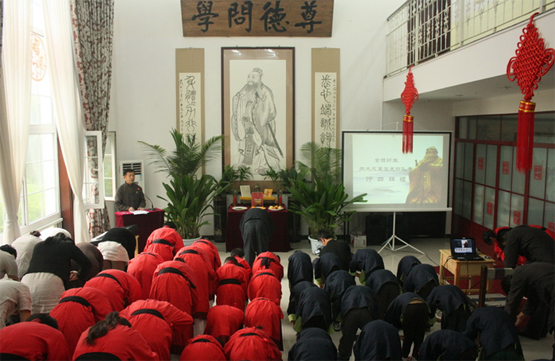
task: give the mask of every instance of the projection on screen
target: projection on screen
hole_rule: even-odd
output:
[[[450,143],[450,133],[414,132],[413,143],[413,153],[402,153],[402,132],[343,132],[343,179],[347,192],[353,197],[367,192],[366,203],[355,204],[355,208],[364,208],[370,211],[405,211],[432,210],[437,211],[448,210],[448,186]]]

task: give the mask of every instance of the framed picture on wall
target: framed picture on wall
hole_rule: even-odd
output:
[[[279,170],[293,166],[294,137],[294,48],[256,48],[222,48],[222,96],[224,147],[224,166],[231,165],[236,168],[242,166],[249,167],[253,177],[247,184],[259,184],[262,188],[273,188],[270,180],[263,175],[270,169]]]

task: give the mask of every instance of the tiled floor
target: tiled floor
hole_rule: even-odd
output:
[[[382,255],[386,269],[396,273],[398,263],[401,258],[407,255],[413,255],[420,259],[422,263],[427,263],[435,266],[439,266],[439,249],[444,249],[449,248],[449,239],[445,238],[431,239],[413,239],[410,244],[425,253],[422,254],[409,247],[398,249],[403,244],[395,243],[395,252],[388,248],[384,249],[380,254]],[[545,359],[551,359],[552,353],[553,335],[549,335],[545,338],[537,341],[522,337],[521,342],[526,360]],[[284,342],[283,360],[287,360],[288,356],[288,351],[295,342],[296,333],[287,321],[286,311],[289,297],[289,290],[288,281],[285,275],[282,281],[282,290],[283,294],[281,306],[285,317],[282,323]],[[300,249],[311,255],[311,259],[315,257],[311,251],[309,240],[296,243],[291,243],[292,250],[288,252],[277,252],[281,259],[285,272],[287,271],[288,258],[295,250]],[[223,261],[229,254],[225,252],[225,243],[216,243],[215,243],[220,251],[220,256]],[[337,347],[341,336],[341,332],[335,332],[331,336]],[[440,329],[439,324],[436,323],[430,331],[433,332]],[[369,246],[379,251],[380,246]],[[353,248],[353,253],[357,250]],[[350,358],[354,360],[354,355]]]

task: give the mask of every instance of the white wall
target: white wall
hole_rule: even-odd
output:
[[[115,14],[112,93],[109,129],[117,132],[117,160],[142,159],[144,154],[137,141],[141,140],[173,149],[169,130],[176,126],[175,71],[175,50],[181,48],[203,48],[205,52],[205,101],[206,137],[221,134],[221,48],[237,46],[254,47],[264,46],[277,47],[295,47],[295,149],[310,140],[311,128],[311,48],[341,48],[341,130],[381,129],[382,99],[382,80],[385,73],[385,38],[387,17],[403,4],[405,0],[335,0],[332,38],[294,38],[286,37],[184,38],[182,34],[180,0],[116,0],[115,5]],[[147,166],[145,175],[146,193],[154,202],[155,206],[164,207],[164,202],[155,197],[164,194],[163,186],[164,175],[153,173],[152,167]],[[209,166],[207,171],[217,177],[221,174],[221,162]],[[211,234],[210,230],[202,230],[206,234]]]

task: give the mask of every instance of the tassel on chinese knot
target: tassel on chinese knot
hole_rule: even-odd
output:
[[[405,83],[405,88],[401,94],[401,100],[405,105],[405,114],[403,118],[403,140],[402,149],[403,153],[413,153],[413,118],[410,114],[411,109],[414,103],[419,97],[418,92],[414,85],[413,75],[411,70],[413,66],[411,66],[407,75],[407,80]]]
[[[535,13],[531,17],[529,22],[523,30],[523,35],[520,36],[520,41],[517,45],[516,56],[511,58],[507,66],[507,76],[510,81],[517,80],[517,84],[524,95],[524,99],[520,103],[518,117],[517,149],[516,164],[517,168],[520,173],[525,173],[531,169],[533,152],[534,136],[534,121],[535,103],[531,102],[531,99],[534,95],[533,90],[538,88],[537,84],[541,79],[541,77],[547,73],[553,65],[555,58],[555,50],[552,48],[545,49],[543,38],[540,38],[537,29],[533,23],[534,16],[539,13]]]

